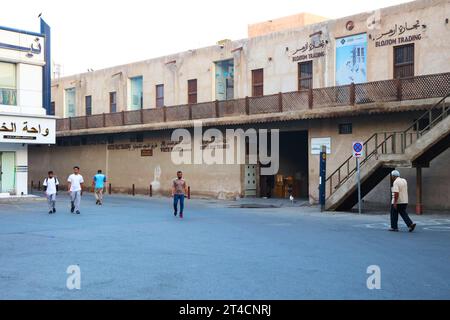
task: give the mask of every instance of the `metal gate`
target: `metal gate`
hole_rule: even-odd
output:
[[[257,166],[255,165],[245,165],[245,193],[244,193],[246,197],[251,196],[255,196],[257,195],[256,190],[257,192],[256,184],[256,180]]]

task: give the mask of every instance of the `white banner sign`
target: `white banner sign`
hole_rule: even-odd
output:
[[[45,38],[42,36],[33,35],[9,30],[0,29],[0,56],[3,58],[7,58],[20,61],[44,64],[44,52]]]
[[[326,146],[326,150],[327,154],[331,154],[331,138],[329,137],[325,137],[327,138],[312,138],[311,141],[311,154],[314,155],[320,155],[322,147],[324,144]]]
[[[38,144],[55,144],[56,135],[55,132],[56,123],[55,119],[43,118],[0,115],[0,143],[15,143]]]

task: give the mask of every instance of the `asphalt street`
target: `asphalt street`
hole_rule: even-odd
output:
[[[411,216],[419,225],[413,234],[400,221],[401,233],[388,232],[388,215],[361,215],[346,213],[320,213],[316,207],[301,206],[242,208],[234,202],[211,200],[188,200],[184,219],[174,218],[170,199],[126,196],[107,196],[104,206],[96,206],[92,195],[83,196],[80,216],[69,213],[69,197],[62,193],[58,198],[56,215],[48,215],[46,202],[9,203],[0,205],[0,299],[450,299],[450,214]],[[69,266],[79,266],[81,289],[68,290],[67,283]],[[367,284],[369,266],[378,266],[380,271],[380,289],[369,290]]]

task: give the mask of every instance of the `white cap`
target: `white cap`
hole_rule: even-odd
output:
[[[391,175],[394,177],[400,177],[400,172],[396,170],[395,170],[391,172]]]

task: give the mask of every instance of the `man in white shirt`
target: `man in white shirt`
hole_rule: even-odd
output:
[[[416,226],[409,217],[406,210],[408,203],[408,190],[407,181],[400,177],[400,171],[394,170],[391,174],[391,178],[393,183],[392,190],[391,220],[391,227],[390,231],[398,232],[398,215],[400,214],[402,218],[408,227],[409,228],[409,232],[413,232]]]
[[[71,199],[71,213],[81,214],[80,213],[80,205],[82,193],[83,185],[84,187],[84,182],[83,177],[79,174],[80,168],[77,166],[73,167],[74,173],[69,176],[67,181],[68,183],[68,189]]]
[[[49,171],[48,173],[48,177],[45,179],[43,184],[46,195],[49,208],[49,214],[57,213],[56,212],[55,206],[56,202],[56,195],[58,191],[59,182],[57,178],[54,175],[53,171]]]

